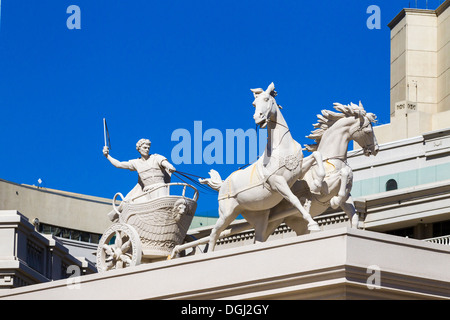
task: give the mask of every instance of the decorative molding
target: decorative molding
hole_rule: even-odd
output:
[[[418,9],[412,8],[404,8],[403,10],[399,12],[387,26],[392,30],[399,22],[403,20],[407,13],[433,15],[437,17],[437,10]],[[443,10],[438,12],[441,12],[438,14],[442,13]],[[445,1],[449,3],[449,0]]]

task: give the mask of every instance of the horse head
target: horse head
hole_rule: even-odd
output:
[[[343,105],[335,102],[333,108],[340,112],[335,112],[327,110],[322,110],[321,114],[317,115],[319,122],[313,125],[315,129],[307,138],[315,140],[315,144],[304,145],[308,151],[314,151],[318,150],[322,147],[321,153],[324,147],[329,153],[338,155],[347,153],[347,146],[343,146],[337,142],[344,137],[347,142],[354,140],[362,147],[365,155],[368,156],[377,154],[379,149],[377,141],[373,130],[372,123],[376,122],[376,115],[372,113],[366,113],[360,101],[359,105],[351,103],[350,105]],[[345,128],[347,134],[343,135],[337,132],[341,128]],[[330,148],[334,150],[327,150]],[[334,145],[335,149],[332,148]]]
[[[275,90],[273,82],[272,82],[265,91],[261,88],[255,89],[251,89],[254,95],[255,99],[252,104],[255,108],[255,112],[253,117],[256,124],[260,126],[260,128],[265,128],[270,120],[276,122],[275,118],[277,113],[277,107],[280,108],[274,99],[277,94]]]
[[[373,130],[372,123],[376,123],[376,115],[372,113],[367,113],[362,106],[361,102],[359,102],[359,106],[352,103],[351,104],[354,110],[356,120],[350,129],[350,138],[358,143],[363,149],[365,156],[375,155],[379,152],[379,147]]]

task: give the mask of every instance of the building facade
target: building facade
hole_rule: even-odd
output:
[[[379,144],[419,136],[426,132],[449,128],[450,124],[450,35],[449,4],[446,0],[436,10],[404,9],[387,25],[391,28],[391,53],[390,66],[391,70],[390,91],[390,110],[391,120],[389,124],[378,126],[375,130]]]
[[[96,269],[94,264],[83,257],[76,257],[69,253],[69,249],[50,235],[46,235],[41,233],[36,230],[36,225],[30,223],[26,217],[14,210],[0,210],[0,289],[7,289],[69,278],[74,275],[79,276],[95,273]]]
[[[203,255],[204,247],[198,247],[192,256],[94,275],[86,275],[81,282],[86,290],[68,292],[64,282],[46,283],[34,286],[34,290],[20,288],[0,293],[0,298],[10,299],[35,297],[78,299],[99,298],[99,288],[115,288],[103,293],[102,298],[123,298],[123,292],[132,292],[131,299],[207,299],[222,298],[245,299],[356,299],[373,298],[450,299],[450,293],[450,177],[450,31],[450,0],[446,0],[436,10],[404,9],[388,24],[391,29],[391,54],[390,123],[374,127],[380,149],[376,157],[364,157],[356,146],[348,155],[348,162],[354,174],[352,194],[360,220],[361,230],[347,229],[349,222],[344,212],[330,209],[315,219],[323,231],[298,237],[285,225],[280,225],[266,243],[254,244],[254,235],[251,229],[219,240],[215,252]],[[95,247],[99,236],[110,224],[106,214],[111,210],[111,200],[47,190],[0,181],[0,209],[16,210],[31,221],[37,220],[34,232],[27,226],[32,240],[45,243],[53,240],[46,233],[55,235],[58,243],[70,248],[71,254],[89,257]],[[186,240],[202,238],[210,234],[212,220],[201,226],[194,221]],[[371,266],[381,269],[382,280],[378,290],[369,289],[367,271]],[[3,256],[18,257],[18,242],[14,242]],[[33,265],[32,258],[16,258],[26,267]],[[2,233],[2,239],[13,237],[16,231]],[[146,283],[151,290],[141,285],[137,291],[135,283]],[[232,272],[225,266],[235,266],[240,272]],[[42,272],[48,275],[47,267],[39,267]],[[2,216],[11,215],[10,210]]]

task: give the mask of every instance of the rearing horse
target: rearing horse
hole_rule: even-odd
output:
[[[200,180],[219,192],[218,198],[219,204],[219,218],[212,230],[209,240],[209,250],[213,251],[221,232],[240,214],[255,228],[255,241],[264,241],[264,235],[270,220],[269,214],[271,209],[284,199],[301,213],[303,219],[308,222],[308,230],[319,230],[318,225],[292,192],[291,187],[301,175],[304,167],[313,165],[315,160],[319,165],[319,174],[314,180],[313,185],[321,187],[324,174],[321,158],[318,152],[303,161],[302,147],[292,137],[286,122],[275,99],[276,93],[272,82],[266,90],[260,89],[251,89],[255,98],[253,104],[255,108],[254,119],[257,125],[268,130],[268,142],[264,153],[256,162],[244,169],[233,172],[224,182],[215,170],[209,171],[211,178]]]
[[[335,209],[341,207],[347,215],[353,229],[358,227],[359,218],[355,211],[354,203],[350,193],[352,187],[353,175],[351,168],[347,163],[347,152],[349,141],[354,140],[361,146],[365,156],[376,155],[379,149],[372,125],[376,118],[374,114],[366,112],[360,101],[359,105],[354,104],[346,105],[335,103],[334,107],[338,112],[323,110],[321,115],[318,115],[318,123],[314,125],[315,129],[308,137],[317,143],[305,146],[310,151],[319,152],[323,159],[326,175],[319,190],[313,190],[315,175],[315,165],[303,171],[304,175],[292,187],[293,193],[300,199],[304,199],[308,211],[313,218],[331,207]],[[264,240],[271,234],[280,223],[284,222],[299,235],[306,232],[305,221],[293,215],[289,216],[286,213],[286,219],[272,220],[266,231]],[[289,202],[283,201],[272,209],[271,215],[276,215],[282,212],[294,211]]]

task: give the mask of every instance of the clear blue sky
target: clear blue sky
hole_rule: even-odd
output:
[[[266,87],[273,81],[278,92],[277,102],[283,106],[283,113],[294,137],[301,144],[311,142],[304,137],[309,134],[320,110],[332,108],[333,102],[349,103],[361,100],[367,111],[376,113],[380,124],[389,123],[390,45],[390,31],[387,25],[403,7],[415,6],[415,0],[300,1],[296,0],[184,1],[161,1],[45,0],[39,1],[1,0],[0,52],[0,178],[17,183],[34,184],[41,178],[43,187],[109,198],[117,192],[127,193],[137,182],[137,173],[114,168],[102,155],[103,139],[103,117],[107,119],[111,140],[111,155],[120,160],[138,158],[135,143],[144,136],[152,141],[152,152],[164,155],[170,159],[172,149],[178,143],[170,140],[172,132],[180,127],[193,132],[194,121],[202,121],[204,131],[210,128],[218,129],[225,134],[225,129],[254,128],[251,88]],[[220,172],[224,179],[241,165],[178,164],[177,169],[204,177],[212,167]],[[68,5],[78,5],[81,11],[81,30],[69,30],[66,25]],[[381,11],[381,29],[367,29],[366,22],[370,15],[366,11],[369,5],[378,5]],[[217,209],[216,195],[200,194],[197,213]],[[439,0],[428,0],[428,6],[433,9],[439,4]],[[425,0],[419,1],[419,7],[425,8]]]

